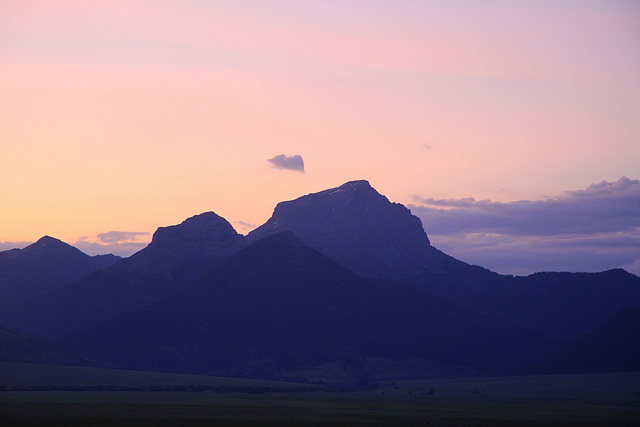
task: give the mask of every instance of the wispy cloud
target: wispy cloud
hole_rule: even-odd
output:
[[[487,200],[478,201],[473,198],[438,200],[413,197],[419,205],[410,205],[415,214],[424,220],[424,225],[434,233],[445,234],[480,232],[517,235],[521,236],[534,235],[575,234],[629,231],[640,226],[640,181],[624,177],[614,183],[604,182],[590,186],[585,190],[567,192],[561,197],[532,201],[526,200],[506,203],[494,202]]]
[[[105,244],[124,243],[128,242],[137,241],[139,237],[142,238],[151,234],[147,232],[137,232],[115,231],[108,231],[110,232],[98,233],[97,238],[101,243]]]
[[[13,242],[11,241],[3,241],[5,242],[0,242],[0,252],[16,248],[21,249],[33,243],[34,242],[18,241]]]
[[[579,191],[569,191],[558,197],[531,201],[527,200],[505,203],[470,198],[446,200],[414,197],[415,204],[409,206],[413,213],[420,218],[433,243],[444,251],[468,261],[505,272],[527,273],[543,269],[553,270],[562,269],[593,271],[616,267],[622,267],[640,275],[640,181],[624,177],[613,183],[604,181]]]
[[[82,251],[90,255],[111,253],[124,257],[129,256],[147,246],[150,240],[151,233],[147,232],[113,231],[101,233],[94,236],[81,236],[73,245]]]
[[[244,231],[250,231],[256,228],[257,228],[257,224],[250,223],[243,221],[236,221],[235,223],[239,225],[243,230]]]
[[[303,173],[305,172],[304,163],[303,159],[301,155],[296,155],[288,156],[284,154],[279,154],[268,160],[270,163],[278,169],[285,170],[290,170],[297,171]]]

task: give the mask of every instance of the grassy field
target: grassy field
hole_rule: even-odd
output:
[[[325,389],[317,385],[289,382],[191,375],[133,371],[88,367],[81,367],[35,364],[0,361],[0,389],[8,390],[32,391],[36,390],[59,391],[186,391],[237,391],[260,392],[273,391],[277,392],[292,391],[317,391]]]
[[[300,384],[240,379],[161,374],[88,368],[54,367],[43,365],[9,364],[0,363],[1,382],[6,391],[0,391],[0,417],[14,425],[39,425],[63,421],[65,425],[120,425],[127,420],[140,425],[205,425],[254,426],[275,425],[289,426],[380,425],[483,426],[569,426],[640,425],[640,373],[614,373],[608,374],[415,380],[381,382],[375,391],[340,393],[325,391],[301,391]],[[51,391],[33,390],[62,380],[77,387],[120,386],[119,391]],[[127,391],[126,386],[143,390],[150,385],[169,387],[185,391]],[[207,385],[219,392],[187,392],[188,385]],[[12,390],[10,384],[22,386],[20,390]]]

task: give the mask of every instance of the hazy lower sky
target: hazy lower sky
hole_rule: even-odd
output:
[[[213,1],[195,0],[72,1],[0,0],[0,240],[5,248],[50,234],[91,253],[114,251],[127,254],[145,245],[157,227],[174,224],[209,209],[228,219],[241,234],[267,220],[277,202],[364,178],[392,201],[409,205],[421,219],[434,245],[459,258],[503,272],[527,273],[529,263],[537,269],[582,270],[623,267],[640,274],[640,7],[638,1],[390,1]],[[630,214],[621,221],[614,204],[607,230],[589,227],[592,211],[565,207],[596,195],[594,188],[618,196],[623,188]],[[474,226],[479,201],[485,201],[482,217],[520,224],[521,228]],[[540,232],[526,221],[541,222],[529,212],[541,212],[553,226]],[[521,211],[524,202],[546,209]],[[557,242],[573,242],[560,254]],[[581,221],[567,221],[567,215],[582,215]]]

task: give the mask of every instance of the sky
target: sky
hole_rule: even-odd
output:
[[[157,227],[176,224],[200,212],[215,211],[244,234],[267,220],[278,202],[341,185],[349,180],[365,179],[392,201],[405,204],[421,219],[433,245],[457,258],[507,274],[528,274],[534,271],[598,271],[619,266],[640,275],[640,1],[436,1],[392,0],[290,1],[141,0],[79,1],[0,0],[0,250],[26,245],[44,235],[54,236],[90,254],[112,252],[126,256],[146,246]]]

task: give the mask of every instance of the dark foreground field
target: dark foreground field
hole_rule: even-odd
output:
[[[197,426],[201,425],[256,426],[277,425],[288,426],[380,425],[481,426],[567,426],[640,425],[640,373],[621,373],[577,375],[476,378],[379,382],[376,390],[364,392],[334,392],[310,388],[303,384],[175,375],[166,375],[86,368],[49,367],[41,365],[12,364],[2,362],[1,367],[0,416],[5,425],[45,425],[49,424],[107,426],[128,424],[161,426],[166,425]],[[170,389],[183,391],[144,391]]]

